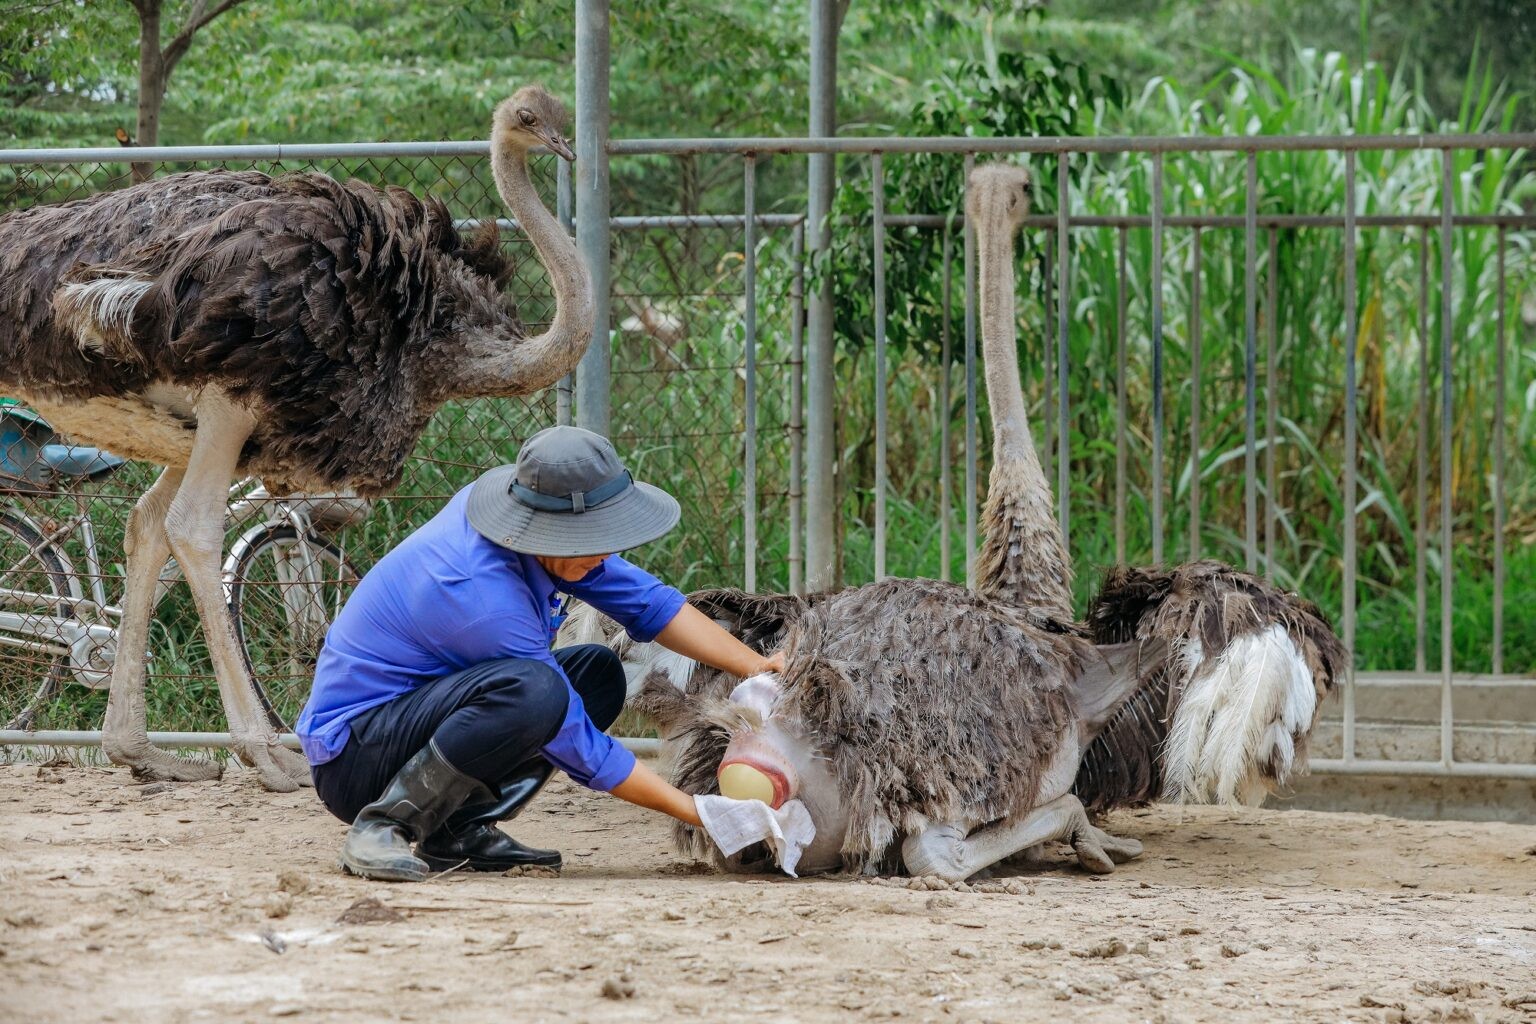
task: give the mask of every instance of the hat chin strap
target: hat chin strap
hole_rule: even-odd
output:
[[[522,505],[541,511],[578,514],[594,508],[628,490],[633,486],[632,476],[627,469],[585,492],[577,491],[561,497],[544,494],[514,481],[509,485],[509,494]]]

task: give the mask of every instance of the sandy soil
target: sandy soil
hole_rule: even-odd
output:
[[[561,878],[450,874],[423,886],[375,884],[339,875],[332,860],[344,831],[307,793],[277,796],[260,791],[249,774],[233,770],[222,783],[141,787],[119,770],[0,766],[0,1021],[305,1021],[662,1020],[1019,1020],[1038,1014],[1085,1021],[1536,1021],[1536,826],[1413,822],[1361,815],[1161,809],[1113,816],[1111,828],[1144,840],[1146,856],[1101,879],[1065,867],[958,890],[920,891],[886,881],[727,877],[704,872],[671,851],[662,819],[558,782],[515,824],[519,838],[565,851]],[[351,909],[371,897],[389,909]]]

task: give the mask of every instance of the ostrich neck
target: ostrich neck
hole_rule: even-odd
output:
[[[982,339],[986,385],[994,432],[993,460],[984,519],[985,537],[978,565],[978,589],[1012,606],[1038,608],[1065,622],[1072,619],[1071,570],[1053,507],[1051,488],[1043,472],[1031,434],[1020,380],[1016,339],[1016,305],[1012,225],[983,213],[977,228]]]
[[[492,170],[498,194],[517,219],[545,268],[556,300],[555,316],[546,331],[536,336],[521,336],[517,324],[498,309],[487,322],[467,328],[467,363],[460,371],[455,389],[458,397],[502,397],[526,394],[548,387],[573,370],[590,343],[593,320],[593,300],[588,270],[569,234],[549,212],[529,178],[526,153],[522,148],[504,144],[492,137]]]

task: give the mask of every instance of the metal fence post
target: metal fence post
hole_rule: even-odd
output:
[[[887,506],[888,472],[887,389],[886,314],[884,180],[881,154],[877,152],[871,155],[873,218],[874,281],[876,424],[875,478],[874,576],[877,581],[886,578]]]
[[[557,218],[568,234],[574,231],[574,209],[573,178],[570,164],[563,160],[557,160]],[[556,421],[558,425],[570,425],[573,421],[573,396],[576,375],[574,371],[561,379],[556,386]]]
[[[595,303],[592,343],[579,364],[576,385],[576,412],[578,425],[607,436],[611,429],[610,329],[611,283],[609,156],[607,149],[610,123],[610,28],[608,0],[576,0],[576,129],[577,175],[575,203],[577,246],[588,265]]]
[[[744,573],[744,590],[755,593],[757,587],[757,526],[758,504],[757,452],[756,287],[756,157],[748,153],[743,160],[743,275],[744,307],[743,316],[744,344],[744,465],[745,487],[743,515]]]
[[[812,265],[821,276],[808,296],[806,486],[806,587],[812,591],[830,589],[836,581],[835,492],[835,425],[833,304],[831,276],[827,273],[831,243],[831,228],[828,217],[832,200],[835,157],[832,153],[812,153],[808,159],[808,216]],[[811,0],[809,22],[810,44],[810,73],[809,136],[816,138],[835,135],[835,97],[837,16],[835,0]]]
[[[1344,232],[1345,367],[1344,480],[1344,515],[1342,638],[1349,660],[1343,695],[1343,759],[1347,764],[1355,759],[1356,725],[1354,650],[1356,619],[1356,569],[1357,407],[1357,351],[1358,347],[1356,219],[1356,155],[1351,151],[1344,154],[1345,225]]]

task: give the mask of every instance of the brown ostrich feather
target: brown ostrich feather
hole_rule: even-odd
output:
[[[828,758],[852,814],[843,858],[850,871],[866,872],[890,867],[901,838],[933,822],[1002,820],[1029,809],[1074,714],[1066,681],[1089,645],[1073,636],[1041,629],[1025,612],[1006,609],[959,586],[927,580],[889,580],[811,599],[785,632],[787,666],[776,710],[809,734],[819,751]],[[701,680],[698,672],[685,695],[658,674],[648,679],[634,706],[654,719],[678,752],[672,775],[678,787],[693,793],[717,793],[716,775],[732,722],[725,698],[735,677]],[[708,842],[684,826],[677,831],[684,851],[707,852]],[[756,627],[758,636],[776,636],[772,620]],[[795,606],[753,597],[779,612]]]
[[[60,206],[21,211],[0,219],[0,273],[11,278],[0,299],[0,380],[24,382],[29,393],[74,400],[139,392],[155,381],[190,388],[216,383],[238,400],[266,410],[242,456],[281,487],[285,469],[301,474],[310,488],[322,483],[373,494],[396,484],[413,443],[441,399],[427,385],[452,354],[441,339],[444,327],[482,312],[486,296],[497,296],[512,267],[497,249],[494,221],[466,239],[440,200],[418,198],[407,191],[305,172],[275,178],[255,172],[184,173]],[[60,285],[114,279],[147,283],[125,334],[105,336],[99,349],[83,345],[51,307]]]

